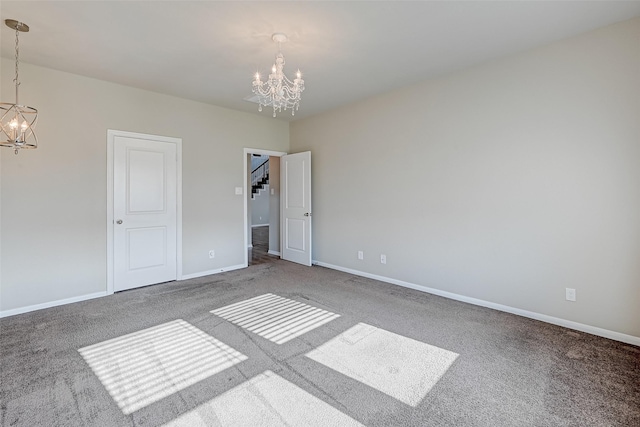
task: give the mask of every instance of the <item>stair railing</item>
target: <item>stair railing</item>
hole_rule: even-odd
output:
[[[261,185],[263,179],[267,178],[269,174],[269,158],[260,165],[254,169],[251,173],[251,183],[252,187],[259,185]]]

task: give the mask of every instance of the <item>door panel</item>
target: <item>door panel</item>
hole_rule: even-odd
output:
[[[311,252],[311,152],[304,152],[281,157],[281,173],[282,211],[282,255],[283,259],[310,266],[312,261]]]
[[[137,213],[153,212],[160,213],[165,211],[165,182],[164,153],[145,151],[129,150],[128,155],[129,166],[128,171],[129,175],[128,180],[128,196],[129,202],[127,206],[127,210],[128,214]]]
[[[300,251],[304,252],[306,248],[305,235],[305,230],[306,226],[305,221],[291,218],[286,218],[286,232],[288,236],[287,243],[287,249],[291,250]]]
[[[143,228],[127,229],[127,235],[126,250],[129,252],[126,257],[129,261],[128,270],[136,270],[145,268],[160,267],[166,264],[167,253],[166,248],[166,241],[167,227],[150,227],[148,228]]]
[[[177,279],[177,185],[176,144],[129,137],[115,136],[114,142],[114,290],[118,291]]]

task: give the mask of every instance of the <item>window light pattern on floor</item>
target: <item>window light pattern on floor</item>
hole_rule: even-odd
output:
[[[417,406],[424,397],[446,372],[456,359],[458,354],[393,333],[364,323],[360,323],[305,355],[311,359],[411,406]]]
[[[210,312],[275,343],[282,344],[339,317],[339,315],[289,299],[272,294],[267,294],[236,303],[211,311]]]
[[[163,426],[167,427],[248,426],[275,426],[336,427],[363,426],[360,423],[321,400],[295,385],[270,371],[266,371],[217,397],[199,406]]]
[[[129,414],[247,359],[244,355],[181,319],[79,349],[79,352],[103,384],[125,415]]]

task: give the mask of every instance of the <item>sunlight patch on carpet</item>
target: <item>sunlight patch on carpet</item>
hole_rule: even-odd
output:
[[[270,371],[265,372],[247,381],[169,422],[163,427],[254,426],[303,426],[307,427],[350,426],[361,426],[363,425],[321,400],[295,385]]]
[[[337,314],[289,299],[272,294],[267,294],[236,303],[211,311],[211,313],[252,332],[277,344],[282,344],[333,320],[341,316]]]
[[[364,323],[360,323],[305,355],[311,359],[411,406],[417,406],[424,397],[446,372],[456,359],[459,354],[426,344]]]
[[[100,380],[125,415],[129,414],[245,360],[246,356],[242,354],[183,320],[180,319],[79,349],[79,352]]]

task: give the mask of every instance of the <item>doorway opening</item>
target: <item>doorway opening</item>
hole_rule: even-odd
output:
[[[280,257],[280,157],[287,153],[267,150],[244,148],[245,184],[244,214],[245,226],[245,266],[270,262]]]
[[[274,198],[276,186],[271,182],[280,178],[276,176],[278,167],[271,171],[271,156],[258,154],[251,154],[251,169],[249,185],[247,191],[250,196],[249,203],[249,208],[251,219],[251,239],[249,245],[249,265],[255,265],[270,262],[275,255],[269,255],[270,235],[270,231],[276,227],[271,226],[271,222],[270,212],[276,208],[270,206]],[[276,158],[278,162],[280,158]]]

